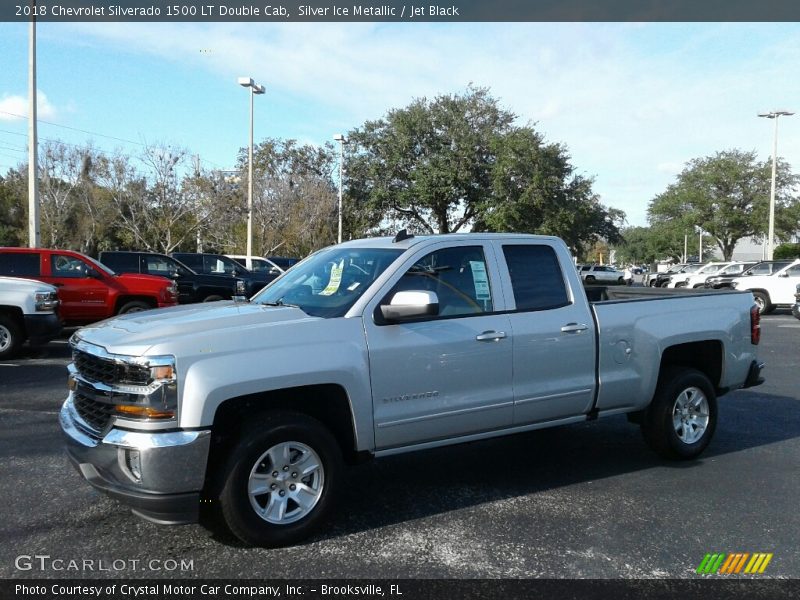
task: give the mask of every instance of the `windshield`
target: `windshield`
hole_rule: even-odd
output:
[[[94,268],[111,276],[115,275],[115,272],[109,268],[92,257],[86,256],[85,258],[89,260]]]
[[[319,251],[295,266],[272,284],[265,288],[253,298],[251,302],[269,305],[294,305],[309,315],[328,318],[344,316],[363,293],[403,251],[392,249],[344,248],[336,246]]]
[[[788,266],[789,262],[779,263],[774,263],[762,262],[752,267],[744,272],[743,275],[770,275],[783,267]]]
[[[722,265],[718,264],[708,264],[698,271],[698,273],[715,273],[721,269]]]

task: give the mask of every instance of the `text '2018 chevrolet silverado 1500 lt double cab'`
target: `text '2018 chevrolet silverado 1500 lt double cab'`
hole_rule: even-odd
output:
[[[645,439],[658,454],[675,459],[693,459],[707,447],[717,423],[717,396],[762,382],[756,350],[760,334],[759,315],[750,292],[669,293],[642,288],[584,290],[564,242],[552,237],[503,234],[476,234],[418,237],[399,234],[395,237],[352,241],[313,253],[249,301],[187,306],[121,317],[82,329],[73,336],[69,394],[59,415],[70,458],[91,484],[130,505],[136,514],[157,522],[176,524],[197,521],[200,503],[212,507],[231,531],[247,544],[270,546],[291,544],[314,532],[329,512],[347,462],[628,413],[631,420],[641,424]]]

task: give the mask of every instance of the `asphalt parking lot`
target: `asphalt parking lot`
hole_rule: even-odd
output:
[[[300,546],[273,550],[245,548],[198,525],[164,528],[140,520],[119,504],[90,489],[62,455],[57,413],[66,392],[67,338],[15,360],[0,363],[0,473],[4,517],[0,522],[0,577],[71,577],[332,578],[637,578],[693,577],[706,552],[766,552],[775,554],[764,575],[779,578],[800,578],[800,515],[796,509],[800,491],[800,390],[797,377],[800,322],[784,311],[763,318],[762,359],[767,362],[765,385],[727,395],[720,402],[720,418],[714,441],[699,461],[672,463],[661,460],[643,444],[638,429],[621,417],[384,459],[351,469],[336,520],[326,533]],[[21,561],[18,556],[48,555],[52,559],[102,561],[122,568],[65,573],[42,563]]]

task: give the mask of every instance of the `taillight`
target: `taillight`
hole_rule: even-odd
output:
[[[758,345],[760,341],[761,332],[760,321],[760,314],[758,306],[755,305],[750,308],[750,326],[751,344]]]

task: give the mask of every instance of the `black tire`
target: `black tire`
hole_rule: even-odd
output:
[[[656,287],[656,283],[657,283],[655,279],[654,279],[649,282],[649,287]]]
[[[627,283],[625,278],[624,277],[620,277],[617,279],[617,283],[621,285],[623,285]]]
[[[754,297],[755,302],[759,309],[759,313],[763,315],[769,314],[775,310],[775,306],[771,303],[769,295],[765,292],[759,291],[753,291],[752,293]]]
[[[24,340],[22,329],[17,321],[12,317],[4,314],[0,314],[0,360],[11,358],[16,355]]]
[[[206,297],[201,301],[204,302],[210,302],[222,300],[226,299],[224,297],[220,295],[215,295],[213,294]]]
[[[312,535],[325,521],[334,503],[342,472],[342,458],[340,449],[334,437],[324,425],[315,419],[298,413],[276,411],[264,415],[243,432],[241,440],[232,450],[220,475],[218,501],[220,516],[230,532],[246,544],[264,547],[276,547],[294,544]],[[286,465],[274,463],[269,452],[288,447],[289,460]],[[284,506],[283,523],[270,522],[268,512],[270,505],[280,507],[281,502]],[[292,465],[302,464],[308,457],[308,464],[318,463],[318,467],[303,478],[301,471],[292,471]],[[263,493],[250,495],[251,474],[256,476],[255,481],[263,481]],[[301,483],[307,491],[304,502],[314,503],[306,509],[293,499],[302,495],[296,489]],[[263,516],[256,512],[256,505],[264,512]]]
[[[151,305],[143,301],[130,301],[121,306],[117,314],[121,315],[124,314],[139,312],[152,309]]]
[[[715,391],[707,376],[702,372],[686,367],[667,367],[660,375],[655,395],[642,420],[641,427],[644,439],[653,450],[664,458],[680,460],[694,459],[702,453],[708,445],[715,431],[717,419],[717,405]]]
[[[595,277],[591,275],[587,275],[585,278],[585,282],[588,284],[592,284],[595,283],[596,279]]]
[[[687,283],[685,282],[678,282],[677,284],[676,282],[675,288],[683,288],[687,286]]]

